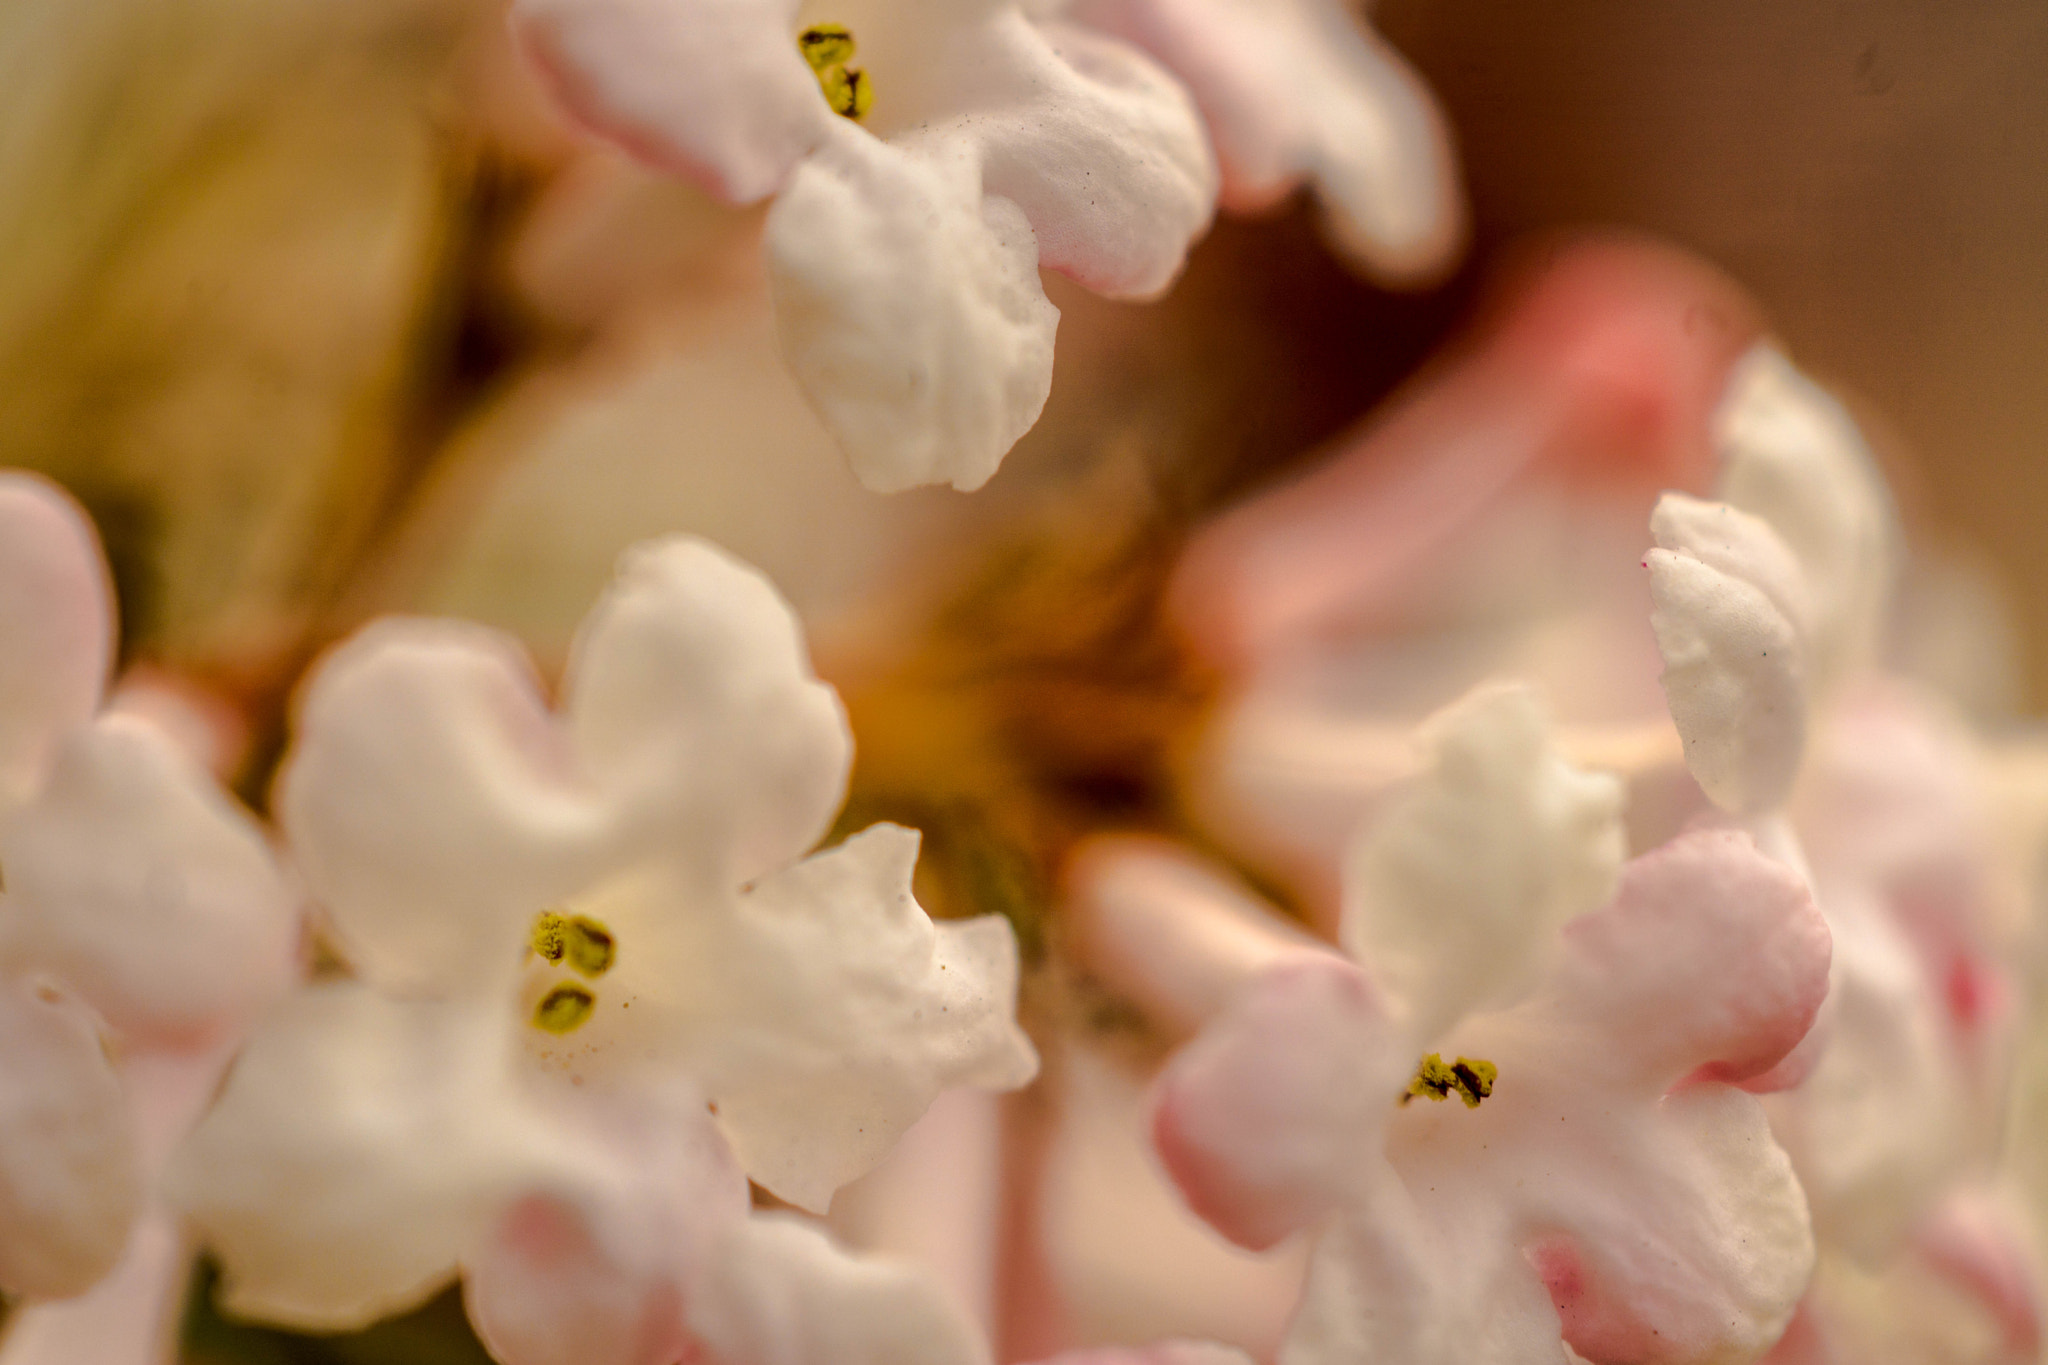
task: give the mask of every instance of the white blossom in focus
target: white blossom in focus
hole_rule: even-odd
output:
[[[146,719],[101,710],[114,641],[111,593],[96,539],[78,507],[36,476],[0,472],[0,1289],[33,1300],[79,1295],[114,1267],[147,1200],[148,1183],[164,1137],[145,1122],[134,1087],[137,1071],[202,1070],[286,986],[296,966],[296,904],[257,826],[168,734]]]
[[[1049,390],[1057,313],[1038,281],[1043,266],[1111,297],[1148,297],[1165,289],[1212,215],[1218,175],[1193,105],[1181,87],[1136,49],[1080,26],[1035,18],[1018,2],[976,6],[952,0],[852,0],[836,6],[780,0],[518,0],[514,22],[568,107],[596,130],[736,204],[776,197],[765,228],[768,265],[783,353],[804,392],[869,488],[889,492],[931,482],[978,488],[1038,416]]]
[[[230,1309],[306,1329],[350,1328],[418,1302],[461,1270],[478,1332],[507,1365],[602,1362],[666,1365],[712,1329],[694,1318],[719,1300],[700,1275],[732,1275],[735,1237],[772,1256],[780,1234],[747,1223],[747,1177],[789,1202],[820,1212],[837,1187],[869,1168],[946,1086],[1021,1086],[1036,1060],[1014,1020],[1016,943],[1000,918],[933,924],[910,895],[917,834],[881,824],[806,858],[841,804],[852,752],[836,694],[812,675],[795,619],[764,578],[704,543],[678,537],[633,548],[573,646],[558,710],[551,710],[521,652],[498,634],[448,621],[385,620],[334,651],[309,683],[277,794],[280,819],[356,979],[323,982],[290,1003],[254,1041],[174,1170],[174,1192],[223,1263]]]
[[[1753,1359],[1783,1332],[1813,1265],[1806,1202],[1757,1100],[1739,1087],[1764,1079],[1808,1030],[1825,991],[1829,935],[1802,883],[1735,831],[1691,833],[1615,872],[1621,849],[1618,785],[1564,766],[1527,691],[1489,688],[1435,722],[1431,766],[1361,837],[1347,874],[1343,942],[1352,959],[1297,952],[1264,969],[1166,1070],[1155,1121],[1161,1155],[1193,1207],[1232,1240],[1256,1249],[1306,1229],[1314,1238],[1305,1294],[1279,1356],[1284,1365],[1354,1362],[1556,1362],[1568,1345],[1591,1360],[1711,1361]]]

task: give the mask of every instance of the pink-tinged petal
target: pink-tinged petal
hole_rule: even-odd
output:
[[[191,1254],[174,1220],[159,1209],[146,1214],[137,1224],[119,1263],[108,1276],[83,1295],[61,1301],[20,1305],[8,1319],[4,1340],[0,1340],[0,1365],[157,1365],[174,1358],[177,1331],[191,1265]]]
[[[89,719],[98,707],[113,648],[111,587],[95,535],[82,511],[55,486],[34,475],[0,471],[0,813],[28,796],[39,783],[65,732]]]
[[[297,967],[297,904],[254,821],[221,793],[211,778],[148,720],[111,714],[75,731],[58,753],[47,785],[32,804],[0,828],[0,864],[5,866],[7,896],[0,903],[0,946],[10,961],[47,971],[81,993],[127,1043],[188,1044],[238,1032],[288,987]]]
[[[372,980],[396,989],[487,989],[516,973],[532,916],[582,887],[593,867],[607,814],[577,773],[522,652],[496,633],[450,622],[393,619],[374,624],[327,657],[301,699],[297,741],[279,780],[276,805],[296,861],[355,966]]]
[[[712,1251],[689,1309],[690,1324],[708,1359],[718,1365],[988,1365],[991,1356],[984,1337],[965,1311],[914,1269],[877,1258],[856,1258],[837,1249],[819,1228],[792,1217],[764,1214],[738,1223]]]
[[[1793,1050],[1811,1027],[1827,992],[1831,945],[1829,928],[1797,873],[1758,852],[1747,835],[1730,830],[1690,833],[1625,865],[1613,904],[1566,926],[1564,955],[1543,1007],[1568,1026],[1601,1040],[1596,1046],[1601,1073],[1625,1085],[1657,1093],[1686,1077],[1734,1082],[1762,1075]]]
[[[557,1094],[589,1131],[588,1160],[560,1169],[513,1200],[478,1249],[465,1258],[465,1298],[471,1321],[496,1360],[506,1365],[673,1365],[693,1352],[683,1313],[692,1274],[703,1247],[748,1213],[747,1186],[699,1096],[684,1086],[675,1092],[603,1097]]]
[[[675,926],[675,940],[650,949],[669,979],[670,1002],[648,1004],[675,1011],[674,1036],[692,1050],[692,1063],[747,1174],[782,1199],[821,1213],[837,1188],[872,1168],[942,1090],[961,1085],[1005,1091],[1023,1085],[1036,1073],[1037,1056],[1014,1019],[1018,952],[1009,923],[996,916],[934,924],[916,902],[909,887],[919,836],[901,827],[880,824],[762,881],[738,898],[729,917]]]
[[[1178,622],[1204,657],[1233,668],[1294,653],[1346,632],[1404,617],[1421,583],[1480,516],[1535,480],[1580,480],[1649,503],[1661,488],[1705,489],[1715,463],[1708,423],[1734,360],[1757,334],[1754,308],[1731,283],[1691,257],[1638,242],[1609,238],[1547,253],[1540,270],[1515,283],[1493,321],[1470,348],[1419,380],[1314,471],[1220,519],[1194,539],[1176,574],[1171,603]]]
[[[1621,785],[1610,775],[1581,773],[1562,760],[1542,704],[1526,686],[1495,684],[1481,687],[1432,718],[1422,733],[1431,766],[1388,810],[1364,827],[1346,858],[1341,941],[1393,997],[1414,1042],[1427,1045],[1469,1011],[1508,1005],[1528,991],[1545,969],[1557,926],[1604,903],[1612,892],[1624,851]]]
[[[832,130],[818,152],[800,167],[768,216],[766,243],[779,338],[791,372],[865,486],[883,493],[944,481],[966,492],[986,483],[1012,445],[1034,424],[1049,393],[1057,312],[1038,282],[1038,244],[1025,211],[1009,199],[983,195],[979,147],[957,132],[920,139],[915,149],[889,146],[850,126]]]
[[[1651,621],[1665,665],[1662,680],[1672,718],[1684,742],[1687,766],[1703,790],[1722,809],[1737,815],[1754,815],[1775,809],[1785,801],[1802,760],[1809,698],[1801,642],[1796,628],[1760,587],[1685,555],[1654,548],[1645,559],[1654,608]]]
[[[729,203],[751,203],[776,191],[834,118],[795,42],[798,5],[789,0],[518,0],[512,11],[514,28],[565,106],[590,128],[656,165],[680,173]]]
[[[1164,291],[1179,272],[1190,244],[1208,228],[1216,198],[1217,171],[1193,107],[1181,87],[1137,51],[1076,26],[1036,24],[1013,10],[990,19],[975,36],[988,58],[973,65],[979,78],[993,72],[994,88],[978,90],[974,103],[994,106],[963,117],[960,131],[980,143],[984,193],[1012,200],[1022,210],[1036,238],[1040,266],[1069,275],[1089,290],[1115,297],[1148,297]],[[955,51],[947,59],[968,62],[971,54]]]
[[[1810,665],[1816,690],[1826,693],[1873,662],[1898,570],[1900,535],[1888,487],[1856,424],[1839,402],[1797,370],[1777,348],[1764,342],[1752,348],[1732,370],[1724,399],[1714,415],[1714,440],[1723,462],[1714,496],[1769,522],[1797,559],[1810,586],[1813,622],[1809,635]]]
[[[616,579],[586,619],[573,650],[565,684],[565,706],[581,768],[627,824],[626,837],[686,864],[721,888],[752,880],[798,859],[824,835],[843,798],[853,752],[851,736],[836,694],[813,674],[799,622],[763,574],[701,540],[678,537],[635,545],[621,559]]]
[[[1372,273],[1400,281],[1441,271],[1460,242],[1463,212],[1449,136],[1426,90],[1408,67],[1342,6],[1322,0],[1256,5],[1234,0],[1093,0],[1078,7],[1075,17],[1144,48],[1186,83],[1201,111],[1222,164],[1224,205],[1238,211],[1260,211],[1305,181],[1316,187],[1340,245]]]
[[[1161,1341],[1133,1347],[1096,1347],[1063,1352],[1036,1363],[1036,1365],[1252,1365],[1252,1358],[1241,1349],[1212,1342],[1176,1339]]]
[[[306,1331],[353,1330],[421,1302],[447,1283],[511,1196],[562,1159],[557,1131],[509,1084],[502,1023],[487,1012],[433,1002],[390,1000],[355,982],[329,982],[300,992],[266,1020],[236,1063],[220,1099],[174,1155],[164,1181],[165,1196],[223,1264],[222,1304],[231,1311]]]
[[[1193,1034],[1282,961],[1329,954],[1329,948],[1288,922],[1219,870],[1168,841],[1130,836],[1105,836],[1086,841],[1071,854],[1064,873],[1065,908],[1061,919],[1073,930],[1072,950],[1080,964],[1141,1007],[1149,1020],[1174,1033]]]
[[[1321,961],[1299,959],[1277,966],[1175,1058],[1161,1079],[1154,1117],[1154,1138],[1165,1165],[1196,1213],[1229,1239],[1252,1249],[1265,1248],[1310,1225],[1385,1166],[1377,1139],[1416,1062],[1369,979],[1335,955]]]
[[[143,1200],[142,1160],[127,1101],[88,1008],[47,983],[10,978],[0,983],[0,1288],[32,1300],[81,1294],[112,1269],[122,1253]]]
[[[2000,1359],[2017,1365],[2041,1359],[2044,1311],[2041,1267],[2016,1211],[1987,1192],[1963,1188],[1946,1199],[1914,1234],[1914,1249],[1935,1273],[1972,1299],[1997,1326],[2004,1352]]]

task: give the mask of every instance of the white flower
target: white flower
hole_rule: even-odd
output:
[[[1217,171],[1187,94],[1136,50],[1082,28],[1030,18],[1018,2],[974,6],[954,0],[861,0],[816,12],[782,0],[519,0],[514,20],[568,105],[592,126],[735,203],[775,196],[765,236],[783,352],[806,395],[868,486],[885,492],[940,481],[978,488],[1037,417],[1049,390],[1057,314],[1036,274],[1049,267],[1111,297],[1145,297],[1165,289],[1213,212]]]
[[[79,1294],[112,1268],[128,1240],[165,1134],[146,1130],[132,1089],[136,1067],[172,1072],[227,1046],[290,979],[297,940],[293,901],[256,826],[162,730],[138,717],[100,711],[114,640],[109,585],[93,534],[80,511],[56,489],[33,476],[0,472],[0,1287],[33,1300]]]
[[[1357,962],[1309,949],[1264,958],[1232,1004],[1171,1063],[1162,1081],[1155,1133],[1167,1165],[1198,1214],[1248,1248],[1313,1231],[1308,1284],[1279,1359],[1286,1363],[1559,1360],[1565,1343],[1591,1359],[1725,1360],[1755,1356],[1783,1331],[1813,1264],[1805,1201],[1756,1101],[1737,1087],[1767,1075],[1809,1028],[1826,987],[1828,933],[1799,880],[1732,831],[1690,834],[1626,866],[1607,906],[1621,844],[1617,785],[1563,766],[1527,693],[1493,688],[1463,702],[1435,723],[1432,766],[1362,837],[1347,879],[1343,941]]]
[[[1335,243],[1364,269],[1395,282],[1431,276],[1448,265],[1462,241],[1463,209],[1451,139],[1442,116],[1418,76],[1340,0],[1079,0],[1070,8],[1074,17],[1142,47],[1187,85],[1200,109],[1222,166],[1222,206],[1243,213],[1267,208],[1306,182],[1317,192]]]
[[[175,1191],[223,1262],[233,1309],[306,1328],[355,1326],[417,1301],[464,1268],[473,1321],[506,1362],[615,1361],[665,1365],[685,1339],[692,1278],[746,1214],[745,1174],[786,1200],[819,1211],[838,1186],[870,1167],[945,1086],[1020,1086],[1036,1061],[1012,1018],[1017,956],[1000,918],[934,925],[910,895],[915,833],[879,825],[806,859],[840,804],[852,753],[837,696],[810,672],[796,622],[764,578],[701,542],[679,538],[634,548],[577,639],[555,713],[516,648],[494,633],[453,623],[395,619],[372,626],[327,659],[310,684],[278,792],[281,821],[359,979],[321,984],[294,1001],[256,1038],[176,1167]]]

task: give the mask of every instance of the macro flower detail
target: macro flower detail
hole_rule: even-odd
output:
[[[1304,1230],[1314,1235],[1306,1289],[1279,1356],[1283,1362],[1557,1360],[1563,1342],[1588,1359],[1699,1361],[1752,1358],[1783,1332],[1813,1264],[1805,1201],[1757,1101],[1738,1087],[1765,1077],[1809,1029],[1827,987],[1828,933],[1801,880],[1731,830],[1690,833],[1620,869],[1619,794],[1610,780],[1571,772],[1554,756],[1540,712],[1526,691],[1489,688],[1434,721],[1434,761],[1383,818],[1363,830],[1347,881],[1343,939],[1351,959],[1303,947],[1264,959],[1232,1001],[1169,1066],[1160,1084],[1154,1132],[1169,1171],[1195,1210],[1234,1242],[1257,1249]],[[1486,1093],[1463,1105],[1402,1104],[1424,1047],[1463,1057]]]
[[[1186,84],[1200,109],[1222,168],[1222,207],[1258,213],[1306,182],[1315,189],[1336,246],[1367,271],[1395,282],[1429,276],[1452,261],[1464,231],[1462,197],[1448,130],[1426,87],[1400,56],[1362,24],[1353,8],[1330,0],[1079,0],[1073,16],[1146,50]]]
[[[1032,18],[1019,3],[977,8],[947,2],[855,5],[793,38],[797,9],[760,0],[519,0],[514,21],[568,107],[592,127],[735,204],[776,196],[765,227],[768,266],[783,353],[804,392],[867,486],[885,492],[933,482],[978,488],[1037,417],[1049,392],[1057,311],[1044,295],[1036,271],[1050,267],[1110,297],[1148,297],[1166,288],[1214,210],[1217,170],[1185,92],[1136,49],[1081,27]]]
[[[667,1362],[691,1337],[683,1313],[704,1258],[747,1216],[746,1179],[814,1212],[878,1159],[944,1087],[1014,1088],[1031,1078],[1036,1057],[1013,1021],[1016,943],[1000,917],[934,924],[911,897],[917,834],[881,824],[806,858],[837,812],[852,755],[837,695],[811,674],[796,620],[763,578],[704,543],[679,537],[634,548],[573,647],[556,712],[515,647],[489,631],[445,621],[385,620],[336,650],[311,681],[277,793],[281,820],[355,979],[324,982],[295,999],[253,1043],[174,1170],[176,1195],[225,1264],[227,1301],[243,1312],[310,1328],[360,1324],[415,1302],[463,1269],[473,1321],[500,1358],[516,1365],[571,1360]]]
[[[192,1072],[202,1095],[220,1054],[288,983],[295,968],[296,905],[253,821],[155,723],[101,707],[113,650],[113,616],[107,575],[91,528],[70,500],[34,476],[0,472],[0,1017],[0,1287],[31,1300],[79,1295],[114,1267],[144,1207],[161,1150],[198,1097],[165,1102],[149,1117],[137,1092],[140,1076]]]

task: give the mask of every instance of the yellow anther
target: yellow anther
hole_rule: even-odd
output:
[[[1468,1108],[1475,1108],[1491,1094],[1499,1069],[1489,1061],[1457,1057],[1453,1063],[1446,1065],[1439,1054],[1433,1053],[1424,1057],[1401,1102],[1405,1104],[1420,1096],[1440,1103],[1455,1091]]]
[[[584,916],[568,916],[555,911],[545,911],[536,917],[530,938],[530,946],[535,953],[549,962],[565,964],[582,975],[596,977],[609,970],[615,960],[616,948],[614,937],[601,923]]]
[[[843,65],[855,56],[856,46],[854,38],[845,26],[833,24],[814,26],[803,31],[798,38],[799,49],[813,70],[822,72],[829,67]]]
[[[798,37],[799,49],[815,74],[828,106],[840,116],[858,120],[868,112],[873,102],[873,88],[864,71],[847,65],[856,53],[855,40],[848,29],[841,25],[827,24],[807,28]]]
[[[580,985],[564,984],[552,988],[536,1005],[532,1021],[535,1026],[549,1033],[560,1035],[568,1034],[586,1022],[594,1011],[596,997]]]

